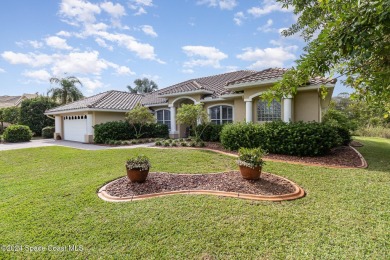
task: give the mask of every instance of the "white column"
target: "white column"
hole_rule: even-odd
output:
[[[171,134],[176,134],[176,108],[173,106],[171,106],[170,109],[171,130]]]
[[[285,122],[292,122],[292,97],[290,96],[288,96],[283,99],[283,117],[283,121]]]
[[[92,114],[87,114],[87,120],[86,124],[87,130],[86,128],[87,135],[93,135],[92,119]]]
[[[58,138],[56,137],[58,136],[62,136],[62,121],[61,123],[62,117],[60,116],[55,116],[54,119],[54,139]]]
[[[253,118],[252,111],[253,107],[252,106],[252,101],[245,101],[246,105],[246,121],[247,123],[252,122]]]

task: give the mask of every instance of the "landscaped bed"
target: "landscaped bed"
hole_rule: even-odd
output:
[[[133,183],[129,181],[127,177],[120,178],[108,184],[104,189],[106,193],[110,196],[121,198],[126,197],[132,198],[134,196],[149,194],[157,194],[168,193],[172,191],[189,191],[193,190],[204,191],[218,191],[231,192],[245,194],[264,195],[269,196],[290,194],[296,192],[296,186],[288,180],[269,173],[262,173],[260,180],[246,180],[242,178],[239,172],[234,171],[211,174],[174,174],[162,172],[150,172],[148,178],[145,183]]]
[[[311,164],[324,166],[341,167],[352,167],[350,168],[359,167],[363,167],[365,166],[361,159],[360,155],[353,149],[348,146],[341,146],[339,147],[333,148],[329,154],[321,156],[309,157],[308,156],[304,157],[287,155],[277,154],[269,154],[263,157],[266,160],[271,160],[289,162],[299,163],[304,164]],[[224,149],[220,143],[216,142],[205,142],[205,148],[220,151],[231,154],[235,155],[239,154],[237,152]],[[168,148],[175,148],[179,149],[184,147],[177,146]]]

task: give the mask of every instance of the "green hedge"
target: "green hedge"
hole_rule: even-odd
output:
[[[14,143],[19,142],[27,142],[31,140],[33,134],[29,127],[24,125],[12,125],[8,127],[7,127],[5,131],[4,132],[3,137],[6,142],[10,142]]]
[[[42,130],[42,137],[45,138],[54,138],[55,127],[51,126],[46,126],[48,127],[44,127]]]
[[[207,125],[205,129],[204,130],[205,125],[203,124],[197,126],[197,132],[200,133],[203,129],[203,133],[200,135],[200,139],[207,142],[220,142],[220,134],[224,125],[210,124]],[[192,132],[191,135],[194,135]]]
[[[126,140],[135,139],[135,133],[134,129],[128,122],[124,121],[115,121],[99,124],[94,126],[94,141],[97,143],[104,143],[108,140]],[[168,131],[168,126],[166,125],[153,123],[142,127],[142,134],[141,138],[164,138],[168,137],[169,132]]]
[[[257,147],[261,147],[270,153],[303,156],[315,156],[327,154],[333,148],[342,144],[343,140],[340,135],[337,128],[327,124],[312,122],[305,123],[303,122],[292,123],[278,122],[273,122],[260,125],[251,123],[247,124],[243,123],[234,124],[225,126],[221,133],[221,143],[226,149],[233,150],[237,150],[241,147],[252,148]]]

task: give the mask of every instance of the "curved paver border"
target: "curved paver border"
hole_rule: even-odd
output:
[[[361,165],[359,166],[353,167],[347,166],[325,165],[310,163],[306,163],[294,161],[282,160],[266,158],[263,158],[265,161],[278,162],[293,164],[298,165],[312,166],[329,168],[342,169],[351,169],[362,168],[366,168],[369,166],[364,158],[356,149],[351,146],[348,146],[353,149],[352,150],[356,152],[361,161]],[[201,150],[210,151],[234,157],[238,157],[238,155],[218,150],[209,148],[189,147],[180,147],[176,148],[172,148],[175,149],[179,149],[177,148],[184,149]],[[147,148],[164,149],[173,149],[170,147],[165,147],[152,146]]]
[[[151,194],[137,195],[139,196],[118,197],[109,195],[106,191],[106,187],[113,182],[117,180],[116,179],[106,184],[99,189],[97,195],[102,199],[109,202],[128,202],[146,199],[179,194],[191,194],[214,195],[219,196],[260,201],[282,201],[293,200],[301,198],[306,195],[305,191],[299,186],[293,182],[283,177],[273,174],[272,174],[291,183],[296,190],[292,193],[280,195],[263,195],[249,194],[233,192],[229,192],[209,190],[184,190],[165,192]]]

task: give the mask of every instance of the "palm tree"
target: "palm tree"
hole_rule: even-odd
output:
[[[150,93],[157,90],[158,89],[158,85],[153,81],[146,78],[142,78],[144,79],[136,79],[134,82],[136,86],[134,88],[129,85],[127,87],[130,92],[136,94],[141,94]]]
[[[59,100],[61,101],[61,104],[66,104],[83,98],[84,97],[82,93],[76,86],[76,84],[80,84],[81,87],[83,85],[82,84],[79,79],[73,76],[68,76],[70,77],[60,78],[50,78],[50,83],[55,83],[60,85],[62,87],[54,87],[50,89],[47,93],[48,95],[51,94],[51,98],[56,101]]]

